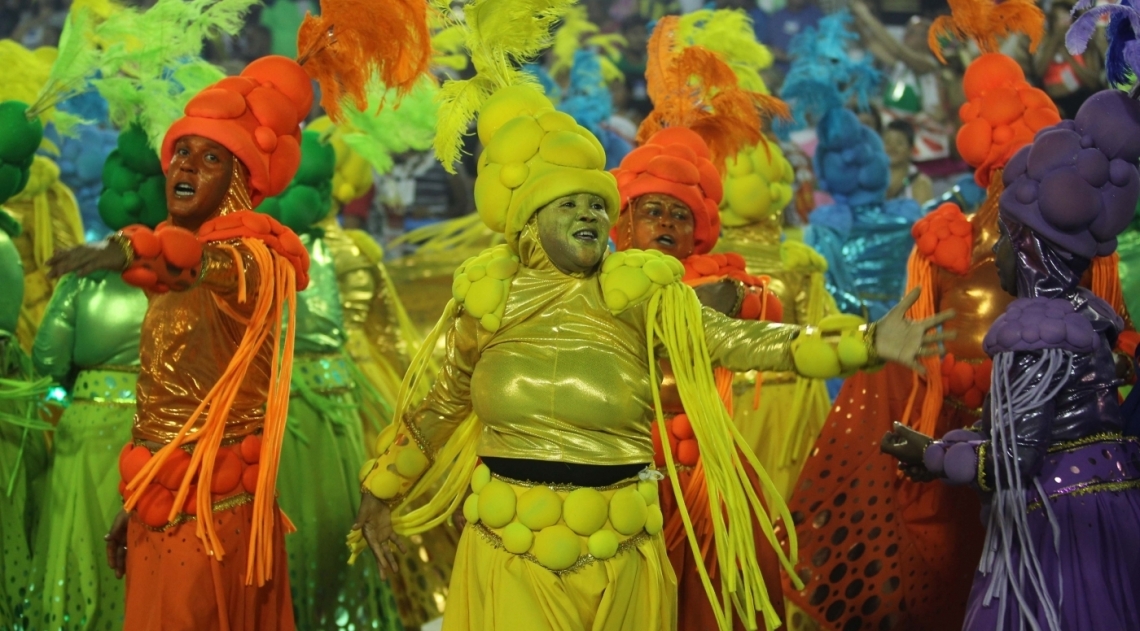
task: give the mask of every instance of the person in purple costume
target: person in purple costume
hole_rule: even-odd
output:
[[[1000,201],[1001,237],[994,249],[1002,288],[1018,297],[987,333],[983,347],[993,359],[992,384],[981,421],[972,430],[954,430],[936,441],[898,425],[883,438],[882,450],[901,459],[901,468],[913,478],[974,485],[983,495],[987,536],[970,597],[964,630],[1078,631],[1088,629],[1135,629],[1140,622],[1140,539],[1130,535],[1140,521],[1140,442],[1124,435],[1112,346],[1124,324],[1109,305],[1078,285],[1093,256],[1111,255],[1140,198],[1140,103],[1121,92],[1103,91],[1089,98],[1074,119],[1043,130],[1009,162],[1003,175],[1006,187]]]

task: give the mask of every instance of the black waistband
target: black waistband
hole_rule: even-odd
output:
[[[572,485],[586,487],[605,487],[636,476],[649,464],[611,465],[593,465],[548,461],[494,457],[481,457],[482,462],[495,474],[516,480],[545,484]]]

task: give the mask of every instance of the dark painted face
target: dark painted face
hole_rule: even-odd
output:
[[[173,225],[195,231],[218,210],[231,184],[234,157],[230,151],[218,143],[200,136],[185,136],[176,141],[173,154],[166,178],[166,191],[168,210]]]
[[[579,193],[557,199],[539,210],[537,214],[539,237],[543,248],[553,264],[561,271],[568,274],[587,272],[597,266],[607,248],[607,236],[611,227],[603,197],[589,193]]]
[[[1004,224],[999,221],[1000,237],[993,247],[993,252],[995,256],[995,263],[1001,288],[1011,295],[1017,296],[1016,255],[1011,243],[1009,234]]]
[[[631,243],[630,247],[644,250],[653,249],[683,259],[691,255],[695,246],[695,219],[689,206],[669,195],[653,193],[644,195],[630,201],[629,215]]]

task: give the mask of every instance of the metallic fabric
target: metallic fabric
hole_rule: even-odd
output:
[[[467,313],[458,314],[448,332],[444,364],[429,395],[412,419],[437,449],[473,408],[484,425],[478,455],[606,465],[646,463],[654,457],[649,428],[653,412],[646,343],[646,306],[638,305],[614,317],[605,306],[598,274],[568,276],[556,269],[543,252],[534,229],[524,229],[518,244],[522,266],[510,287],[502,327],[492,335]],[[794,326],[732,320],[709,309],[703,309],[705,334],[714,363],[733,370],[763,369],[791,370],[790,342],[800,329]]]
[[[243,318],[250,317],[254,304],[258,270],[247,248],[238,242],[235,246],[241,255],[244,266],[239,270],[232,256],[215,245],[204,245],[204,264],[200,283],[187,290],[148,295],[149,305],[142,327],[138,397],[139,406],[133,433],[135,439],[165,443],[170,442],[221,376],[246,332],[246,325],[225,313],[229,311]],[[225,438],[234,438],[250,434],[262,424],[271,371],[272,345],[266,342],[259,350],[236,396],[226,424]],[[238,302],[237,274],[244,274],[249,294],[245,302]],[[198,421],[199,427],[205,420],[205,413]]]
[[[295,336],[295,354],[322,354],[335,353],[345,346],[346,339],[341,301],[338,289],[336,272],[330,250],[322,238],[303,235],[301,239],[310,255],[310,284],[306,290],[297,294],[297,310]]]
[[[38,372],[64,384],[76,370],[86,370],[103,366],[138,366],[140,330],[147,307],[147,297],[143,291],[124,282],[119,274],[98,273],[83,277],[69,274],[59,281],[36,336],[33,352],[33,360]]]

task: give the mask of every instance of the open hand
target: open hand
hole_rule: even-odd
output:
[[[364,538],[377,559],[380,575],[383,580],[397,573],[399,568],[399,560],[392,548],[394,546],[403,554],[407,554],[406,546],[396,534],[392,525],[391,509],[387,504],[365,491],[362,495],[361,504],[353,530],[362,530]]]
[[[106,544],[106,554],[109,567],[114,570],[117,579],[122,579],[126,572],[127,539],[129,515],[126,511],[120,511],[115,517],[109,531],[104,537]]]
[[[85,276],[97,271],[104,270],[119,272],[124,270],[127,260],[121,248],[112,242],[104,241],[81,245],[70,249],[58,252],[48,260],[47,264],[50,268],[49,277],[53,279],[58,278],[69,272],[74,272],[80,276]]]
[[[926,333],[957,315],[952,309],[943,311],[923,320],[913,321],[906,318],[906,311],[918,300],[922,288],[916,288],[909,293],[882,318],[877,323],[874,343],[877,354],[883,359],[899,363],[924,376],[926,370],[919,362],[919,358],[939,354],[937,343],[955,339],[956,331]]]

